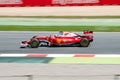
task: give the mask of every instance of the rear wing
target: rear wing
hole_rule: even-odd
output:
[[[93,41],[93,31],[92,31],[87,30],[83,31],[83,33],[85,37],[86,38],[90,41]]]

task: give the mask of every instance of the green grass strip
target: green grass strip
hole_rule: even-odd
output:
[[[49,60],[50,62],[53,58],[52,57],[42,58],[37,58],[23,57],[1,57],[0,59],[0,63],[49,63]]]
[[[72,18],[78,19],[82,18],[95,19],[99,19],[97,18],[102,19],[109,19],[110,18],[115,19],[119,19],[120,17],[120,16],[0,16],[2,18],[69,18],[74,19]]]
[[[56,63],[69,64],[120,64],[120,58],[71,58],[73,57],[66,58],[60,57],[62,58],[56,58],[52,59],[49,63]]]
[[[0,25],[0,31],[76,31],[91,30],[97,32],[120,32],[120,26],[17,26],[19,25],[15,26],[14,24],[14,26]]]

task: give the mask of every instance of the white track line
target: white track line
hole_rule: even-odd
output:
[[[90,57],[103,58],[120,58],[120,54],[48,54],[36,53],[38,54],[34,53],[23,54],[17,53],[12,54],[8,53],[4,53],[6,54],[2,53],[1,52],[0,57]]]

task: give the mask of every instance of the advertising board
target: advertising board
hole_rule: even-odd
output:
[[[0,0],[0,6],[4,6],[2,7],[7,6],[85,6],[88,5],[86,6],[100,5],[120,5],[120,0]]]

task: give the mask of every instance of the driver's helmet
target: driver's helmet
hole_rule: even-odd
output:
[[[60,30],[59,35],[63,35],[63,31],[61,31]]]

